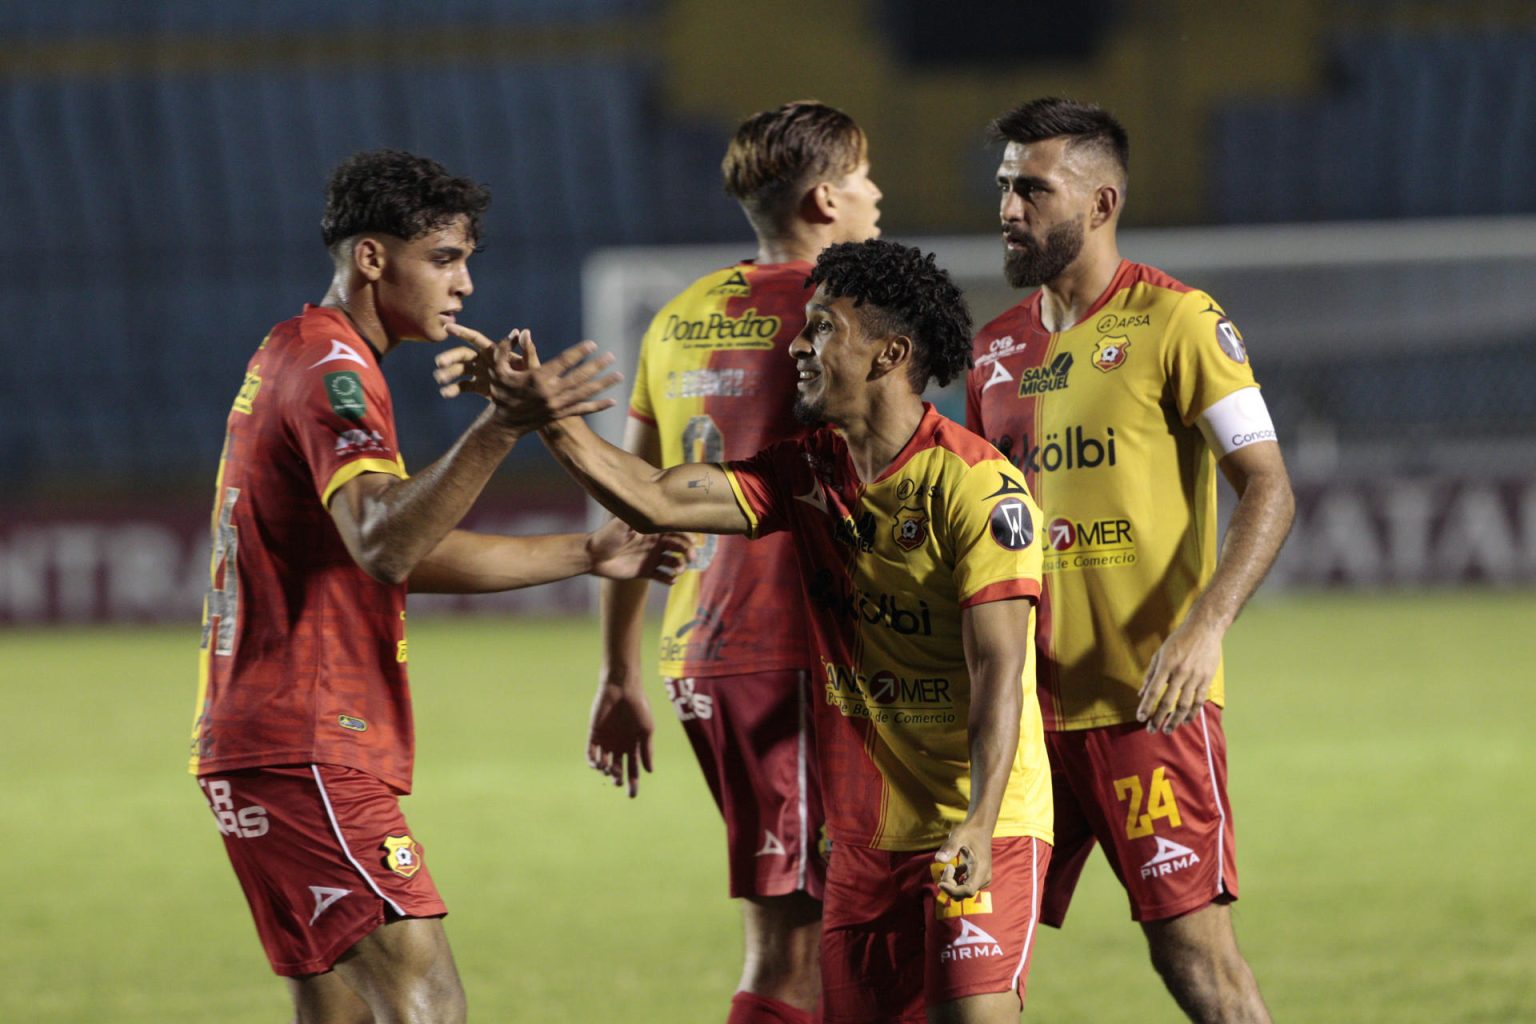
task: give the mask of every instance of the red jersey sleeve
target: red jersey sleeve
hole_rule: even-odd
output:
[[[339,487],[364,472],[380,472],[402,478],[406,475],[398,449],[389,391],[371,352],[359,353],[355,345],[332,340],[331,352],[295,374],[284,410],[284,422],[307,465],[317,495],[324,506]]]
[[[785,441],[768,447],[747,459],[724,463],[720,466],[726,473],[738,504],[749,521],[749,536],[754,539],[786,529],[788,525],[787,507],[796,467],[805,465],[805,452],[801,441]],[[806,486],[815,493],[820,493],[820,486],[807,470],[803,475],[811,482]]]

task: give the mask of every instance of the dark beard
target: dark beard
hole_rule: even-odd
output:
[[[802,396],[797,395],[793,407],[793,416],[798,423],[810,427],[820,427],[826,422],[821,404],[808,401]]]
[[[1036,287],[1057,278],[1080,254],[1084,242],[1081,225],[1074,221],[1057,226],[1047,234],[1044,246],[1040,247],[1032,238],[1026,237],[1019,239],[1024,249],[1005,249],[1004,272],[1008,283],[1015,288]]]

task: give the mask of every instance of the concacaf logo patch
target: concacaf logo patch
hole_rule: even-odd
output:
[[[385,865],[391,870],[402,877],[410,878],[419,870],[421,863],[418,844],[408,835],[388,835],[382,844],[386,852]]]
[[[928,516],[920,509],[903,507],[898,510],[893,528],[893,536],[896,542],[903,550],[912,551],[923,545],[928,538]]]
[[[1094,347],[1093,365],[1101,371],[1108,372],[1117,368],[1125,362],[1131,342],[1124,336],[1108,336],[1101,339]]]

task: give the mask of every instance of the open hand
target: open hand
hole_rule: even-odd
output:
[[[1191,620],[1187,620],[1168,637],[1152,658],[1140,689],[1137,720],[1145,723],[1148,731],[1168,733],[1193,718],[1202,707],[1209,693],[1221,655],[1221,631],[1196,625]]]
[[[694,543],[690,534],[668,533],[651,536],[640,534],[615,517],[587,537],[586,548],[592,562],[591,574],[612,579],[646,578],[670,585],[686,566],[694,551]]]
[[[467,392],[489,398],[498,421],[524,435],[558,419],[601,411],[615,404],[613,399],[594,399],[595,395],[623,379],[617,372],[599,376],[614,360],[610,353],[597,354],[596,343],[587,340],[570,347],[548,363],[540,363],[530,331],[516,329],[495,343],[481,333],[458,324],[448,324],[449,333],[468,344],[438,354],[434,376],[443,397],[451,398]]]
[[[651,742],[654,725],[648,702],[638,684],[628,687],[618,683],[606,682],[599,687],[593,703],[588,737],[587,758],[589,766],[610,778],[614,786],[628,785],[628,795],[633,799],[637,794],[641,766],[648,773],[652,771]]]

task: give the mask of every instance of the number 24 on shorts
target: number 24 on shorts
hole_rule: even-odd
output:
[[[1170,781],[1165,778],[1165,768],[1159,767],[1152,772],[1149,785],[1144,788],[1140,777],[1135,775],[1114,780],[1114,789],[1117,800],[1129,801],[1125,826],[1126,837],[1131,840],[1154,834],[1154,820],[1164,818],[1175,828],[1181,826],[1181,819]],[[1146,797],[1146,812],[1142,812],[1143,797]]]

